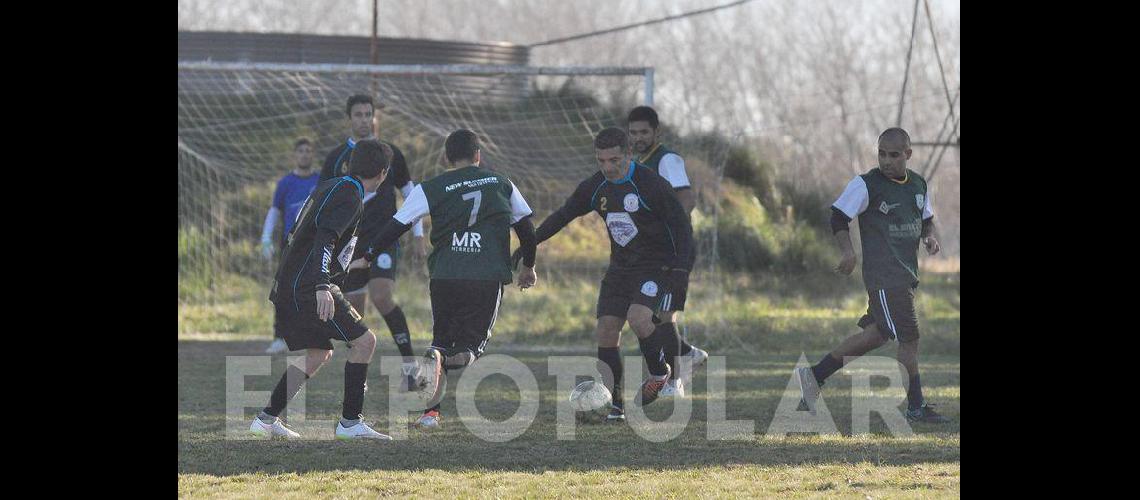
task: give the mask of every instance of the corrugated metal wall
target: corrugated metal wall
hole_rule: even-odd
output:
[[[370,64],[370,37],[298,34],[211,32],[192,32],[178,31],[178,61],[232,61],[296,63]],[[458,64],[525,65],[529,63],[529,47],[507,43],[478,43],[379,37],[378,42],[379,64]]]

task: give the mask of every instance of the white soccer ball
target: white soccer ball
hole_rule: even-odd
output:
[[[592,411],[601,409],[607,407],[610,403],[612,399],[611,393],[603,384],[590,380],[578,384],[571,392],[569,398],[572,407],[579,411]]]

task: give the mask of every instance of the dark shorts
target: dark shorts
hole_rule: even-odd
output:
[[[359,293],[365,290],[369,281],[376,278],[385,278],[395,281],[397,272],[397,265],[399,254],[399,246],[395,245],[380,253],[375,260],[371,262],[370,267],[365,269],[355,269],[349,272],[345,279],[344,290],[345,294]]]
[[[444,350],[447,355],[453,355],[467,349],[477,357],[481,356],[491,335],[491,331],[496,321],[502,296],[503,285],[498,281],[478,280],[440,280],[432,279],[430,283],[430,295],[433,325],[433,334],[432,347]]]
[[[330,289],[334,302],[334,317],[327,321],[321,321],[317,315],[315,292],[295,297],[285,296],[277,297],[275,305],[275,320],[274,324],[275,336],[283,338],[291,350],[312,349],[332,350],[331,340],[351,342],[369,330],[363,323],[359,314],[346,299],[340,289],[335,285]]]
[[[630,305],[639,304],[656,311],[683,311],[687,294],[687,285],[681,290],[661,294],[661,285],[666,273],[660,270],[644,271],[622,271],[607,271],[601,283],[597,305],[597,317],[607,316],[626,317]]]
[[[866,328],[873,324],[877,326],[878,330],[886,339],[905,342],[919,339],[919,328],[914,303],[914,288],[909,286],[879,290],[869,291],[868,312],[858,320],[858,327]]]

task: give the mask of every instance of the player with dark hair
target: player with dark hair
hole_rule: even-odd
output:
[[[436,428],[441,420],[439,410],[448,371],[461,369],[475,362],[483,353],[498,315],[504,285],[512,281],[510,242],[511,227],[519,237],[523,266],[517,282],[522,290],[536,284],[535,261],[536,240],[530,216],[532,211],[519,190],[506,175],[480,167],[481,153],[477,134],[462,128],[449,135],[445,143],[445,155],[451,169],[416,186],[404,204],[370,242],[364,258],[352,265],[365,265],[373,261],[378,249],[385,248],[411,227],[412,223],[427,215],[432,217],[431,240],[434,248],[428,259],[430,274],[430,295],[433,325],[433,339],[425,357],[428,366],[421,389],[428,398],[427,408],[415,425],[420,428]]]
[[[850,238],[849,222],[858,216],[863,257],[863,276],[869,299],[867,313],[857,322],[862,331],[849,337],[814,366],[795,370],[803,398],[801,405],[814,414],[821,384],[850,358],[859,357],[891,340],[898,341],[898,360],[907,370],[909,379],[906,418],[913,422],[945,423],[950,420],[935,412],[923,397],[918,368],[919,329],[913,296],[919,283],[917,253],[920,242],[930,255],[937,254],[940,248],[935,233],[932,206],[926,180],[906,167],[912,153],[909,133],[898,127],[885,130],[878,139],[878,167],[853,178],[832,207],[831,226],[843,257],[835,270],[847,276],[855,269],[856,257]]]
[[[384,320],[404,360],[403,372],[409,391],[413,382],[418,376],[406,315],[393,299],[400,245],[394,241],[391,247],[380,249],[369,267],[350,271],[343,286],[346,297],[359,310],[364,310],[366,294],[371,296],[371,301]],[[374,193],[369,193],[364,201],[364,212],[358,235],[364,241],[372,239],[382,226],[396,211],[396,190],[400,190],[405,201],[414,187],[405,158],[400,149],[389,143],[381,142],[392,150],[391,170],[384,182]],[[347,99],[346,110],[352,135],[343,143],[329,153],[321,172],[321,181],[347,173],[349,155],[358,141],[373,138],[374,104],[371,95],[357,94]],[[417,222],[413,229],[413,247],[421,259],[425,251],[422,222]],[[358,247],[354,260],[363,255],[364,248]]]
[[[294,143],[294,167],[291,172],[278,181],[274,192],[272,204],[268,211],[264,222],[261,240],[261,250],[263,258],[268,261],[272,259],[277,248],[284,249],[286,240],[295,223],[298,214],[305,201],[318,183],[318,173],[313,168],[313,144],[310,138],[300,137]],[[279,354],[287,351],[287,347],[283,339],[277,336],[267,349],[265,354]],[[278,245],[274,246],[273,237],[278,221],[283,221],[283,229]]]
[[[357,242],[356,231],[364,209],[363,200],[367,193],[375,190],[387,175],[391,157],[389,151],[375,139],[359,141],[350,157],[350,168],[347,175],[321,182],[302,209],[296,229],[290,234],[270,297],[275,306],[275,333],[284,339],[290,350],[306,349],[305,370],[290,365],[272,392],[269,403],[251,423],[250,431],[258,436],[296,438],[301,436],[286,427],[278,417],[308,378],[312,377],[332,356],[332,340],[343,340],[350,348],[345,368],[344,393],[342,416],[335,430],[337,439],[392,439],[368,427],[362,419],[367,370],[375,348],[376,336],[361,322],[361,317],[340,291]]]
[[[639,106],[632,109],[627,117],[627,128],[637,162],[656,172],[670,183],[686,214],[690,214],[695,206],[695,197],[686,170],[683,158],[660,142],[659,118],[656,111],[648,106]],[[660,393],[660,397],[685,397],[685,386],[690,384],[694,369],[707,362],[708,353],[691,345],[678,333],[680,341],[679,356],[670,360],[676,372]],[[657,310],[654,320],[667,329],[677,330],[676,317],[678,312],[684,310],[688,291],[686,286],[673,292],[673,299],[668,309]],[[690,270],[695,260],[696,254],[695,248],[691,255]]]
[[[597,305],[597,328],[598,354],[606,384],[613,394],[613,405],[606,421],[625,421],[621,387],[623,370],[618,348],[622,329],[627,320],[638,338],[650,375],[643,383],[636,399],[644,405],[656,400],[661,390],[671,378],[672,370],[668,362],[676,358],[680,344],[676,329],[653,324],[654,308],[669,310],[675,291],[686,288],[691,264],[692,232],[688,217],[669,183],[650,169],[633,161],[627,132],[617,128],[607,128],[595,136],[594,149],[599,171],[581,183],[563,205],[543,221],[536,232],[539,243],[549,239],[574,219],[593,211],[605,221],[611,243],[610,264],[601,283]]]

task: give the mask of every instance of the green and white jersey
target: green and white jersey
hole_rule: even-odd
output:
[[[686,172],[684,160],[680,155],[658,142],[650,151],[638,158],[638,162],[665,178],[675,190],[690,188],[691,184]]]
[[[513,281],[510,265],[510,226],[533,212],[516,187],[505,175],[473,165],[446,172],[416,186],[394,217],[401,224],[410,224],[428,214],[433,218],[430,238],[433,248],[428,260],[431,279],[495,280],[505,284]]]
[[[920,175],[908,169],[905,178],[901,181],[891,179],[881,172],[879,168],[874,168],[866,173],[855,177],[849,184],[833,206],[852,219],[858,217],[863,255],[862,269],[866,288],[871,291],[897,287],[918,285],[917,251],[920,243],[923,220],[933,217],[927,183]]]

